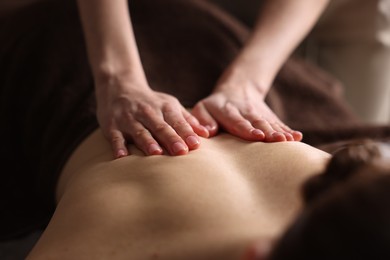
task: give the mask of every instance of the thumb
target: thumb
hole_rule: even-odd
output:
[[[218,130],[218,124],[214,118],[212,116],[204,105],[203,102],[198,102],[194,107],[191,112],[192,115],[197,118],[201,125],[203,125],[209,132],[209,136],[214,136],[217,134]]]

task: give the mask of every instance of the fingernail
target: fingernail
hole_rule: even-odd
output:
[[[148,152],[150,155],[159,154],[162,150],[159,145],[155,144],[150,144],[148,150]]]
[[[117,152],[117,156],[115,157],[119,158],[124,157],[127,155],[125,151],[123,149],[119,149]]]
[[[287,141],[294,141],[294,139],[293,135],[289,133],[285,133],[285,134]]]
[[[295,137],[299,140],[300,140],[304,137],[303,136],[302,132],[298,131],[294,131],[293,133],[294,139]]]
[[[181,142],[177,142],[173,144],[172,149],[175,154],[178,154],[183,151],[187,151],[187,149]]]
[[[292,133],[294,134],[303,135],[302,132],[298,131],[293,131]]]
[[[188,136],[186,139],[186,143],[190,146],[195,146],[199,144],[201,142],[194,136]]]
[[[209,130],[207,127],[200,125],[203,131],[207,132],[208,134]]]
[[[279,132],[274,132],[272,135],[272,137],[276,139],[281,137],[283,140],[278,140],[281,141],[286,141],[287,140],[284,134],[283,134]]]
[[[212,131],[216,129],[216,126],[209,125],[205,125],[205,127],[208,131]]]
[[[203,137],[208,138],[210,134],[209,130],[205,127],[204,126],[200,126],[203,128],[201,129],[203,132],[203,134],[199,134]]]
[[[259,136],[264,136],[264,135],[263,131],[262,131],[258,129],[254,129],[250,132],[254,135]]]
[[[284,135],[278,132],[273,132],[272,135],[274,137],[281,136]]]

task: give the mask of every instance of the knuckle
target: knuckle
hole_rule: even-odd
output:
[[[182,137],[181,139],[180,136],[176,135],[177,134],[173,134],[169,136],[166,139],[168,144],[173,144],[178,142],[183,143]]]
[[[227,115],[232,114],[230,113],[234,113],[236,112],[236,108],[232,103],[228,102],[227,102],[223,108],[223,109]]]
[[[269,124],[275,129],[281,129],[281,126],[277,123],[273,122]]]
[[[236,122],[238,123],[234,124],[234,128],[238,130],[243,129],[245,129],[249,127],[250,126],[248,122],[246,121],[239,121],[241,122]]]
[[[241,118],[233,118],[231,122],[233,126],[237,126],[246,125],[247,123],[247,121]]]
[[[137,130],[135,133],[135,137],[139,137],[137,138],[141,137],[150,136],[150,132],[146,129],[139,129],[141,130]]]
[[[143,116],[148,116],[152,114],[153,113],[153,109],[151,105],[146,103],[140,103],[139,105],[138,103],[137,110],[137,114]]]
[[[188,127],[188,123],[187,121],[183,119],[184,120],[179,120],[173,123],[172,126],[172,127],[176,129],[177,128]]]
[[[124,113],[123,111],[123,116],[121,116],[129,122],[132,123],[135,121],[133,114],[129,111],[125,111]]]
[[[257,114],[257,111],[256,107],[251,104],[246,105],[243,109],[243,112],[249,114]]]
[[[186,113],[182,116],[184,116],[184,118],[187,122],[192,120],[196,118],[189,113]]]
[[[265,119],[261,118],[257,119],[256,119],[252,121],[252,124],[257,124],[262,125],[266,123],[267,121]]]
[[[162,109],[163,113],[171,113],[176,111],[176,110],[175,106],[171,103],[166,103],[164,104]]]
[[[171,116],[175,115],[180,114],[181,110],[180,105],[181,104],[174,102],[170,103],[165,103],[162,107],[162,113],[165,115]]]
[[[165,122],[161,123],[160,123],[156,125],[154,129],[155,129],[155,132],[164,132],[166,131],[171,127]]]
[[[123,143],[123,138],[122,138],[118,136],[111,136],[111,142],[114,144],[119,144]]]
[[[189,121],[191,121],[192,120],[197,118],[192,114],[191,113],[191,112],[185,109],[184,109],[182,113],[182,117],[183,115],[184,120]]]

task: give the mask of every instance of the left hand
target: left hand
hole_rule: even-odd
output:
[[[302,132],[292,130],[281,121],[273,112],[264,101],[264,96],[252,82],[247,82],[237,87],[228,84],[220,85],[211,95],[197,103],[191,112],[199,121],[203,125],[209,130],[210,136],[215,135],[218,131],[218,125],[222,126],[225,130],[231,134],[246,140],[253,141],[275,142],[284,141],[302,141]]]

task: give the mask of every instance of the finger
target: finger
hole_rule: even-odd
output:
[[[206,138],[209,137],[209,131],[204,126],[200,124],[198,120],[185,109],[183,107],[183,111],[182,112],[185,119],[190,125],[195,133],[198,135]]]
[[[188,153],[188,147],[182,138],[178,134],[164,119],[161,114],[158,114],[153,111],[148,109],[144,111],[144,114],[137,119],[150,131],[152,136],[157,139],[160,144],[172,155],[183,155]]]
[[[281,134],[281,137],[274,141],[292,141],[294,140],[292,135],[281,127],[281,125],[277,123],[271,123],[271,125],[275,131],[276,131]]]
[[[236,107],[231,105],[227,104],[225,108],[224,114],[220,114],[220,121],[226,130],[232,134],[237,136],[246,140],[255,141],[263,140],[265,136],[263,132],[259,129],[254,128],[252,124],[245,118],[241,114]]]
[[[217,123],[212,116],[208,111],[202,102],[198,102],[194,107],[191,112],[192,115],[199,120],[200,124],[204,126],[208,131],[209,132],[209,136],[214,136],[217,134],[218,130],[218,125]]]
[[[158,143],[153,137],[149,131],[141,124],[138,122],[134,121],[129,128],[130,130],[130,134],[135,145],[140,149],[147,155],[159,155],[163,154],[163,150]]]
[[[251,118],[251,122],[253,126],[257,129],[259,129],[265,133],[264,141],[268,142],[283,141],[285,137],[284,136],[283,134],[277,132],[267,120],[263,118],[255,117],[257,118]]]
[[[299,131],[293,130],[292,136],[293,135],[295,141],[302,141],[303,137],[303,133]]]
[[[121,132],[117,130],[111,130],[108,138],[110,142],[112,148],[113,154],[115,159],[121,158],[127,156],[129,153],[126,145],[126,141]]]
[[[281,141],[294,141],[294,138],[292,134],[291,133],[292,131],[287,128],[283,127],[283,126],[281,122],[273,122],[275,123],[271,123],[271,125],[274,129],[275,130],[279,133],[283,134],[284,136],[284,140]]]
[[[299,131],[293,130],[289,127],[286,125],[282,123],[281,122],[281,126],[285,131],[290,133],[293,137],[294,141],[301,141],[303,137],[303,134]]]
[[[175,110],[169,109],[164,109],[163,113],[164,119],[176,132],[185,142],[190,150],[195,149],[199,147],[200,143],[200,139],[197,135],[193,130],[191,126],[184,117],[181,112]]]

